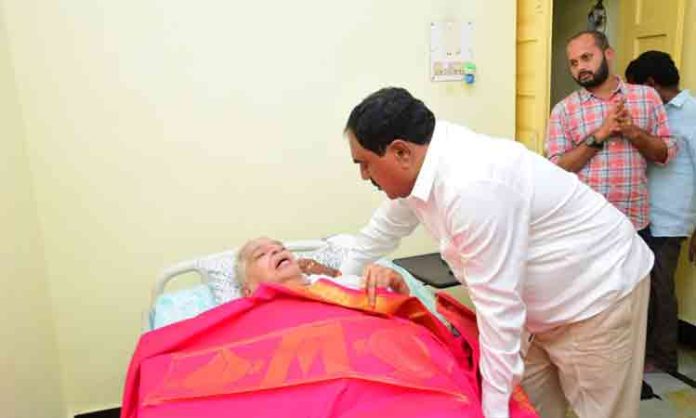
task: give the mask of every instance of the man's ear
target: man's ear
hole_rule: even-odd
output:
[[[605,58],[610,64],[614,62],[615,58],[615,51],[613,48],[609,47],[604,52]]]
[[[657,83],[655,82],[654,78],[650,76],[650,77],[647,78],[643,84],[651,87],[655,88],[657,87]]]
[[[408,164],[412,161],[413,155],[412,143],[401,139],[396,139],[390,143],[387,149],[388,152],[394,155],[399,163],[404,164]]]

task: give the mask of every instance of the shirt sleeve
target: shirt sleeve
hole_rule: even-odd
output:
[[[356,237],[356,242],[342,263],[339,270],[344,274],[361,275],[365,265],[375,261],[396,248],[403,237],[409,235],[419,225],[419,220],[402,199],[386,201],[377,209],[368,223],[359,233]]]
[[[685,146],[688,147],[688,150],[682,150],[682,152],[689,152],[690,156],[690,160],[693,168],[693,173],[696,174],[696,128],[692,130],[689,136],[685,138]],[[694,192],[696,197],[696,181],[694,181]]]
[[[650,88],[647,95],[649,103],[651,104],[652,112],[651,116],[653,120],[651,135],[656,136],[663,140],[667,148],[667,156],[665,162],[656,162],[656,164],[661,165],[667,164],[674,159],[678,151],[677,142],[672,137],[665,108],[658,94],[654,89]]]
[[[564,109],[561,103],[558,103],[553,109],[548,122],[547,134],[545,142],[545,155],[556,165],[561,156],[565,153],[573,149],[574,145],[570,139],[566,136],[564,118]]]
[[[480,367],[482,376],[482,399],[484,415],[488,418],[508,418],[510,397],[514,387],[521,379],[525,367],[520,352],[522,333],[526,318],[526,307],[521,298],[522,286],[525,279],[529,222],[529,205],[522,195],[508,187],[494,182],[486,181],[470,185],[449,205],[447,214],[461,271],[457,272],[458,279],[465,281],[476,309],[481,351]]]

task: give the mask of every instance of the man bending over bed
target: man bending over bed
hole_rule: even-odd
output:
[[[376,289],[382,287],[387,288],[399,294],[409,294],[409,290],[402,276],[394,270],[375,264],[370,264],[364,269],[362,277],[354,276],[341,276],[339,271],[309,259],[298,259],[278,241],[267,237],[259,237],[244,244],[238,253],[235,265],[235,275],[241,284],[244,296],[251,296],[261,283],[277,283],[289,286],[307,286],[322,278],[331,280],[345,287],[360,289],[364,288],[367,292],[369,304],[373,307],[376,299]]]

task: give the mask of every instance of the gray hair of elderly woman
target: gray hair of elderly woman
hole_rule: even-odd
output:
[[[248,260],[247,254],[248,248],[251,244],[261,238],[266,238],[264,237],[259,237],[248,241],[238,250],[235,256],[234,271],[235,279],[241,287],[245,285],[246,279],[246,271]]]
[[[243,287],[245,285],[247,278],[247,266],[249,262],[249,258],[250,254],[248,254],[250,247],[259,240],[266,240],[278,242],[266,236],[260,236],[249,240],[240,247],[235,256],[234,271],[234,277],[238,284]]]

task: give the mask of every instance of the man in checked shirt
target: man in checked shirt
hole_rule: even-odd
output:
[[[666,111],[657,92],[650,87],[625,83],[610,71],[616,54],[604,34],[596,31],[583,31],[569,39],[566,50],[570,74],[581,87],[553,107],[549,122],[545,150],[549,159],[565,170],[577,173],[579,179],[604,196],[629,218],[638,231],[645,230],[649,223],[649,204],[646,169],[648,161],[666,165],[673,157],[677,150],[668,128]]]

